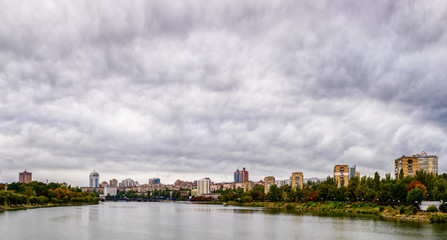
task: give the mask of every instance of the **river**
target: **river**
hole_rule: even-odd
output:
[[[190,240],[205,239],[209,240],[254,239],[371,239],[377,240],[394,239],[447,239],[447,224],[414,223],[384,220],[373,216],[350,216],[314,215],[310,213],[286,213],[282,211],[260,208],[251,208],[230,206],[177,203],[114,202],[107,202],[96,205],[45,208],[0,212],[0,239],[11,240],[29,240],[70,239],[76,240],[83,239],[106,239],[110,240],[121,239],[167,239]]]

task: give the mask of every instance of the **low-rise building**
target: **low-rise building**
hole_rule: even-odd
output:
[[[104,196],[111,195],[109,196],[113,196],[117,195],[117,187],[113,187],[105,186],[104,189]]]

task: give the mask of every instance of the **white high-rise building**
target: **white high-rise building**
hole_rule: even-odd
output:
[[[120,188],[125,188],[138,187],[139,185],[138,181],[134,181],[133,179],[127,178],[128,179],[124,179],[119,185]]]
[[[206,194],[210,194],[210,179],[208,178],[202,178],[204,179],[197,180],[197,192],[198,196],[200,196]]]
[[[92,173],[90,173],[89,180],[89,187],[94,188],[98,188],[99,186],[99,173],[97,173],[94,169]]]

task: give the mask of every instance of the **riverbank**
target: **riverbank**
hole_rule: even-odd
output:
[[[45,205],[29,205],[11,206],[4,206],[0,207],[0,212],[5,211],[9,211],[22,210],[40,208],[61,207],[72,206],[94,205],[99,204],[99,202],[94,202],[96,203],[76,203],[58,204],[54,204],[50,203]]]
[[[287,203],[275,202],[258,202],[242,203],[229,201],[221,204],[226,205],[230,205],[248,207],[255,207],[276,208],[283,209],[291,211],[330,212],[353,215],[354,214],[367,214],[379,216],[385,219],[393,220],[417,222],[438,223],[447,223],[447,213],[439,213],[441,212],[431,213],[419,211],[412,205],[408,206],[403,205],[395,206],[383,206],[372,203],[363,203],[327,202]]]

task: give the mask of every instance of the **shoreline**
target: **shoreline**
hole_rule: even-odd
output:
[[[0,207],[0,212],[9,211],[14,211],[31,209],[44,208],[60,207],[79,206],[94,205],[99,204],[99,202],[97,203],[80,203],[72,204],[74,203],[62,204],[56,204],[38,205],[26,205],[10,207]]]
[[[315,203],[309,206],[305,203],[290,203],[268,202],[253,202],[249,203],[227,202],[221,202],[222,205],[226,206],[228,205],[244,207],[261,207],[273,209],[282,209],[291,212],[296,212],[323,213],[323,212],[340,214],[348,216],[365,216],[367,215],[380,217],[386,220],[414,222],[429,223],[447,223],[447,213],[435,212],[423,212],[419,211],[414,214],[396,213],[399,210],[395,209],[395,212],[389,212],[390,206],[364,207],[350,208],[352,207],[336,208],[329,208],[330,204]],[[209,204],[211,203],[201,202],[204,204]],[[404,207],[404,205],[397,207]]]

